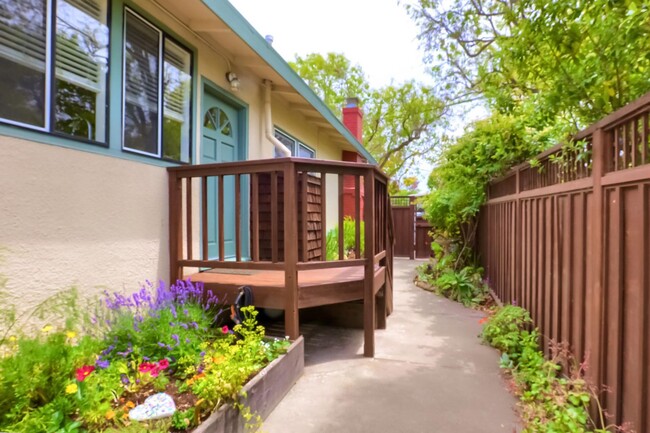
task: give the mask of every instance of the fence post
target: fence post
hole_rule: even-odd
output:
[[[514,239],[512,240],[514,244],[512,248],[514,255],[513,259],[514,267],[511,280],[511,299],[517,301],[517,305],[522,306],[523,296],[523,285],[521,284],[520,277],[522,273],[522,221],[521,202],[519,194],[520,192],[520,167],[516,168],[515,180],[516,184],[515,189],[514,212]]]
[[[592,219],[592,231],[589,235],[592,240],[592,288],[587,305],[587,311],[590,317],[587,321],[585,341],[586,345],[585,352],[590,357],[590,368],[588,372],[588,378],[592,384],[599,386],[602,382],[602,360],[603,313],[603,305],[604,289],[603,285],[604,199],[604,193],[602,185],[602,178],[605,174],[606,156],[606,137],[603,129],[599,128],[592,135],[592,162],[593,196],[590,212]]]
[[[409,260],[415,260],[415,254],[417,234],[417,230],[416,219],[414,198],[409,196],[409,220],[411,224],[411,229],[410,233],[411,239],[411,246],[409,249]]]

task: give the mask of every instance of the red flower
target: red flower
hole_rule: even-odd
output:
[[[158,362],[158,367],[162,370],[164,370],[169,367],[169,362],[167,359],[163,359]]]
[[[157,377],[159,373],[159,368],[158,364],[154,363],[153,363],[144,362],[139,365],[138,370],[139,372],[144,373],[148,373],[153,377]]]
[[[95,369],[95,367],[90,365],[86,365],[76,370],[76,378],[79,382],[83,382],[87,376],[89,376]]]
[[[485,317],[479,320],[479,324],[483,324],[487,322],[488,321],[488,317]]]
[[[229,333],[229,329],[227,325],[224,325],[221,329],[222,333],[225,334]]]
[[[157,368],[155,364],[154,363],[144,362],[139,365],[138,370],[139,372],[144,373],[150,372],[153,370]]]

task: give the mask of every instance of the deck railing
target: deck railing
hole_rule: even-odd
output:
[[[388,194],[388,177],[373,165],[297,158],[275,159],[176,167],[168,168],[169,178],[170,276],[172,281],[185,276],[187,270],[212,269],[282,270],[285,275],[284,306],[286,332],[292,337],[298,337],[298,272],[304,270],[326,269],[364,265],[364,319],[365,337],[364,354],[371,357],[374,352],[374,326],[385,327],[385,311],[392,308],[388,294],[393,282],[387,280],[384,296],[376,297],[377,289],[374,279],[376,266],[386,266],[386,279],[392,279],[392,235],[390,229],[390,206]],[[354,186],[354,212],[355,228],[354,257],[344,260],[343,230],[344,224],[344,185],[349,185],[352,177]],[[338,260],[327,260],[326,245],[328,219],[333,217],[339,226]],[[364,222],[363,245],[361,239],[361,221]],[[334,187],[338,189],[337,194],[329,190]]]

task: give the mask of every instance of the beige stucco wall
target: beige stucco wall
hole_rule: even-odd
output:
[[[6,287],[22,311],[29,310],[52,294],[75,284],[84,295],[99,294],[104,288],[117,291],[133,291],[146,280],[168,279],[168,199],[166,170],[151,159],[136,161],[105,155],[92,146],[79,145],[80,149],[72,149],[0,135],[0,252],[0,275],[8,279]],[[149,1],[141,1],[137,4],[159,23],[173,30],[175,37],[197,49],[199,80],[204,77],[227,91],[229,87],[224,76],[229,67],[225,59],[212,47]],[[233,96],[248,105],[248,159],[269,158],[273,156],[273,145],[264,137],[263,90],[261,80],[245,69],[232,65],[241,80],[240,91]],[[341,160],[341,147],[332,143],[322,132],[291,107],[274,96],[273,103],[273,123],[315,149],[317,158]],[[335,176],[328,176],[328,227],[336,223],[337,207],[337,181]],[[200,131],[202,116],[200,110],[194,121],[195,130]],[[114,140],[109,145],[120,156],[120,143]],[[199,86],[197,105],[201,107],[201,91]],[[200,147],[194,154],[200,155]]]
[[[0,161],[4,162],[0,175],[0,245],[4,259],[0,266],[0,273],[8,278],[7,289],[15,298],[23,312],[59,290],[75,285],[85,293],[98,293],[101,286],[114,290],[136,289],[147,279],[168,278],[166,172],[163,168],[120,159],[7,137],[0,137]]]

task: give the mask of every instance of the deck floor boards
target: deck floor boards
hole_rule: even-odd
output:
[[[268,270],[233,270],[214,269],[185,276],[195,282],[202,282],[207,290],[211,290],[227,303],[232,301],[236,296],[238,288],[246,285],[252,287],[255,299],[255,305],[259,307],[284,309],[284,271]],[[299,308],[305,308],[363,299],[364,266],[350,266],[352,267],[335,268],[320,270],[303,270],[298,272],[298,279],[299,291],[298,298]],[[376,268],[375,273],[381,272],[380,268]]]
[[[223,285],[239,285],[260,286],[280,289],[284,287],[284,271],[265,270],[261,271],[246,271],[210,270],[186,276],[193,281]],[[298,272],[298,282],[301,288],[353,282],[357,281],[362,282],[364,278],[364,266],[354,266],[352,267],[335,268],[322,270],[304,270]]]

